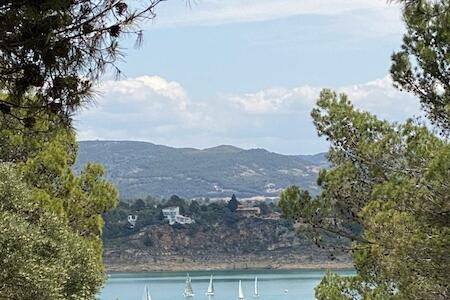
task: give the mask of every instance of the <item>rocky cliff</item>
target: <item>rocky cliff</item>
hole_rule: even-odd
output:
[[[150,225],[129,236],[107,241],[104,258],[109,270],[122,271],[156,271],[179,270],[208,269],[273,268],[292,268],[335,265],[333,266],[346,266],[349,260],[347,255],[330,255],[330,252],[317,247],[306,238],[301,235],[295,234],[290,224],[282,220],[268,220],[260,218],[243,218],[232,224],[221,222],[210,225],[171,226],[167,225]]]

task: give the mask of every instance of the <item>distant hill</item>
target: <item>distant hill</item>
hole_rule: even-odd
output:
[[[104,165],[109,179],[118,187],[121,198],[130,198],[145,197],[149,195],[161,197],[168,197],[175,194],[185,198],[203,197],[216,198],[228,197],[234,193],[240,198],[259,197],[276,197],[282,189],[291,184],[296,184],[313,192],[317,192],[316,180],[319,169],[326,167],[327,163],[324,153],[315,155],[282,155],[262,149],[254,149],[246,150],[232,146],[224,145],[201,150],[192,148],[174,148],[145,142],[125,141],[84,141],[79,143],[79,150],[75,170],[79,171],[82,165],[88,162],[96,162]]]

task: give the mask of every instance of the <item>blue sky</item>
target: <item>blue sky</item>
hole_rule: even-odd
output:
[[[246,148],[265,148],[271,151],[288,154],[302,154],[326,151],[328,146],[324,140],[318,138],[312,124],[309,114],[321,89],[326,87],[347,93],[358,108],[367,110],[391,121],[401,121],[418,113],[418,101],[409,95],[398,92],[392,86],[388,74],[391,53],[400,47],[403,29],[399,8],[382,0],[192,0],[190,8],[182,0],[170,0],[157,7],[157,18],[144,26],[145,32],[144,45],[138,49],[132,48],[133,40],[125,43],[126,60],[119,65],[125,76],[116,82],[107,77],[97,88],[99,94],[95,105],[77,115],[76,124],[79,139],[139,140],[179,147],[205,148],[222,144],[230,144]]]

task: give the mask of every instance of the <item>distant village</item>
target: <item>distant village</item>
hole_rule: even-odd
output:
[[[254,217],[261,218],[267,220],[279,220],[281,217],[281,213],[276,211],[263,214],[261,212],[261,208],[256,205],[261,204],[261,200],[247,200],[243,202],[238,204],[235,210],[235,213],[243,217],[248,217],[246,218]],[[168,222],[169,225],[173,225],[177,224],[184,225],[194,224],[196,219],[184,215],[180,213],[180,206],[170,206],[168,207],[162,208],[162,213],[164,220]],[[130,230],[131,229],[135,228],[138,219],[138,215],[129,214],[127,219]]]

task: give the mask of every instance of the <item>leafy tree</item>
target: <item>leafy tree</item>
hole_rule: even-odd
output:
[[[166,201],[165,206],[166,207],[174,206],[178,206],[180,209],[180,214],[185,214],[188,210],[189,207],[188,206],[185,200],[181,198],[176,195],[173,195],[169,198],[170,199]]]
[[[43,208],[56,213],[67,220],[68,224],[77,232],[83,235],[97,238],[101,233],[103,222],[101,214],[115,206],[117,193],[112,184],[102,179],[104,172],[100,165],[92,164],[87,164],[77,177],[71,169],[75,160],[76,150],[75,133],[71,130],[62,129],[52,141],[41,143],[35,141],[38,151],[29,151],[27,161],[18,164],[24,179],[33,189],[33,196],[36,202]]]
[[[146,206],[152,206],[156,207],[160,202],[159,198],[153,197],[150,195],[148,195],[145,199]]]
[[[56,279],[48,274],[35,270],[36,274],[50,288],[52,284],[57,289],[67,286],[68,291],[61,291],[62,294],[47,297],[43,294],[35,294],[34,299],[93,299],[104,279],[103,275],[101,234],[103,223],[101,214],[115,206],[117,193],[114,187],[108,182],[102,179],[103,167],[89,163],[78,176],[70,169],[75,161],[77,146],[73,129],[60,128],[48,120],[38,119],[35,126],[47,134],[41,134],[25,127],[20,120],[13,120],[9,118],[2,118],[0,124],[10,122],[23,130],[10,130],[4,126],[0,126],[0,138],[3,142],[0,147],[1,157],[0,161],[14,163],[3,172],[16,173],[22,183],[26,188],[26,198],[22,193],[11,199],[18,203],[30,203],[34,210],[23,209],[21,217],[16,216],[19,223],[17,230],[31,226],[20,222],[21,218],[30,221],[33,217],[33,210],[40,212],[46,219],[29,230],[29,235],[24,231],[7,230],[11,224],[6,224],[0,236],[4,243],[15,243],[15,238],[24,238],[17,243],[26,243],[29,238],[30,248],[24,247],[24,252],[16,251],[16,259],[26,262],[28,257],[41,255],[34,241],[45,240],[52,244],[57,243],[62,250],[57,251],[71,251],[71,256],[65,257],[65,252],[55,252],[47,256],[56,258],[54,262],[42,260],[33,267],[52,270],[52,263],[59,264],[64,268],[64,272],[53,271],[63,277]],[[14,295],[21,286],[21,281],[17,280],[15,286],[14,281],[8,281],[9,286],[4,289],[0,288],[0,298],[9,298],[16,299]],[[7,274],[16,270],[23,272],[11,265],[6,265],[1,268]],[[30,299],[33,296],[17,293],[19,299]],[[2,246],[2,251],[10,248]],[[63,261],[56,261],[59,256]],[[61,237],[54,241],[56,235]],[[50,221],[57,218],[58,222]]]
[[[267,214],[271,212],[270,208],[265,202],[261,202],[256,205],[256,206],[260,208],[261,212],[262,216],[263,215]]]
[[[102,214],[115,206],[117,192],[110,183],[102,179],[104,172],[101,166],[88,163],[79,175],[74,174],[71,169],[76,157],[77,146],[74,132],[70,125],[72,114],[89,101],[93,84],[110,65],[120,73],[115,64],[120,54],[118,50],[121,38],[132,33],[141,41],[142,33],[137,26],[141,21],[155,16],[154,7],[164,0],[150,0],[143,5],[133,1],[117,0],[47,0],[37,1],[28,0],[24,1],[1,1],[0,6],[0,108],[0,175],[0,197],[4,197],[0,204],[0,228],[1,258],[0,299],[94,299],[103,281],[102,250],[101,236],[103,224]]]
[[[145,208],[146,207],[146,203],[141,199],[138,199],[134,201],[132,205],[132,208],[136,210],[141,210]]]
[[[337,288],[344,299],[447,299],[449,295],[447,276],[450,265],[446,253],[450,246],[449,210],[450,146],[448,142],[435,136],[426,128],[409,121],[404,124],[394,125],[378,120],[374,115],[356,110],[343,94],[338,97],[335,93],[325,90],[321,94],[312,115],[320,135],[326,136],[331,143],[329,158],[332,168],[321,171],[318,181],[322,191],[315,199],[306,192],[292,186],[281,194],[280,205],[286,215],[294,219],[308,229],[318,233],[331,232],[353,241],[351,250],[358,275],[354,278],[326,277],[316,292],[317,299],[334,299]]]
[[[201,208],[200,209],[200,205],[197,200],[192,200],[189,206],[189,211],[190,213],[196,215],[194,214],[198,214]]]
[[[403,14],[407,30],[401,50],[393,55],[392,75],[397,87],[411,92],[418,96],[431,122],[443,131],[440,138],[425,127],[410,120],[402,124],[390,124],[370,114],[356,110],[343,94],[339,96],[328,90],[323,91],[312,114],[317,131],[331,142],[331,147],[328,157],[331,163],[331,168],[320,173],[318,181],[322,192],[314,198],[296,188],[290,188],[282,193],[280,205],[285,215],[299,222],[300,227],[320,234],[331,232],[352,241],[351,249],[357,277],[342,277],[328,273],[316,290],[316,298],[321,299],[448,299],[450,295],[448,282],[450,238],[450,188],[448,179],[450,175],[449,112],[450,78],[449,74],[450,14],[450,0],[432,1],[421,0],[416,1],[404,1]]]
[[[103,280],[103,274],[101,264],[97,257],[95,240],[86,239],[71,230],[67,225],[64,219],[55,214],[42,209],[35,202],[32,196],[33,192],[23,181],[18,171],[12,164],[0,163],[0,250],[0,294],[0,299],[94,299]]]
[[[121,55],[119,49],[121,38],[134,34],[138,45],[142,39],[142,31],[137,26],[145,19],[155,18],[155,7],[165,0],[150,0],[145,2],[120,0],[46,0],[36,1],[32,0],[18,1],[12,0],[0,2],[0,76],[0,85],[7,96],[0,100],[0,112],[21,121],[25,127],[32,128],[37,119],[55,118],[61,124],[70,125],[72,113],[89,101],[92,89],[92,83],[104,73],[107,67],[111,66],[120,72],[114,64]],[[9,125],[9,129],[17,129]]]
[[[441,128],[447,135],[450,130],[450,50],[448,46],[450,42],[450,31],[449,27],[450,11],[450,0],[433,1],[427,0],[418,1],[400,1],[405,3],[403,10],[403,17],[407,30],[404,36],[401,50],[393,54],[392,58],[393,62],[391,69],[392,77],[398,88],[414,93],[420,100],[430,120]]]
[[[230,227],[234,227],[237,226],[239,219],[239,215],[230,211],[228,208],[225,208],[223,216],[224,223],[228,226]]]
[[[270,202],[268,205],[268,206],[270,210],[270,212],[280,212],[280,209],[278,205],[273,202]]]
[[[235,212],[237,210],[239,203],[235,195],[236,194],[233,194],[227,205],[227,207],[231,212]]]

